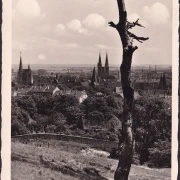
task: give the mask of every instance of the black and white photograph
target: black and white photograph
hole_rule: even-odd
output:
[[[171,143],[176,141],[176,128],[174,124],[178,122],[178,116],[173,113],[174,105],[173,97],[176,101],[173,91],[174,86],[173,63],[178,59],[173,57],[173,17],[173,2],[168,0],[37,0],[12,0],[12,25],[11,70],[11,121],[10,125],[11,131],[11,180],[165,180],[178,179],[172,172],[173,163],[172,150],[175,146]]]

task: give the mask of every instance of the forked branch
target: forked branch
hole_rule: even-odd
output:
[[[145,41],[149,39],[149,37],[139,37],[132,33],[128,31],[128,35],[132,38],[140,42],[140,43],[144,43],[142,42]]]
[[[144,26],[139,23],[139,19],[138,19],[134,22],[130,23],[132,22],[127,21],[127,14],[125,6],[124,0],[117,0],[119,12],[119,22],[116,24],[113,22],[112,21],[108,23],[110,27],[111,27],[115,28],[118,32],[121,38],[121,40],[123,45],[123,49],[125,50],[129,49],[129,46],[133,46],[133,44],[131,42],[132,39],[134,39],[141,43],[143,43],[143,41],[145,41],[149,39],[148,37],[141,37],[137,36],[134,34],[128,31],[128,30],[133,28],[133,27],[137,26],[145,28]]]
[[[132,22],[127,21],[127,29],[131,29],[136,26],[137,26],[141,27],[146,28],[138,22],[139,20],[138,18],[136,21],[131,23]]]

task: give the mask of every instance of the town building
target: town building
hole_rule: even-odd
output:
[[[122,87],[116,87],[114,91],[116,94],[122,98],[124,98]],[[142,96],[136,91],[134,91],[134,98],[135,100],[140,98]]]
[[[80,104],[86,99],[87,99],[88,96],[85,90],[81,91],[75,90],[59,90],[53,95],[56,96],[68,95],[75,96],[77,98]]]
[[[51,86],[47,85],[49,86],[33,86],[28,93],[30,95],[36,95],[49,96],[53,96],[58,90],[59,92],[59,88],[56,86]]]

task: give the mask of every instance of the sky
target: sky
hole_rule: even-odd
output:
[[[96,65],[98,61],[99,52],[101,52],[102,62],[103,64],[105,61],[106,50],[107,51],[110,65],[120,65],[122,58],[122,47],[118,32],[114,29],[108,26],[108,22],[111,21],[118,22],[118,9],[116,0],[13,0],[12,5],[12,33],[12,64],[18,64],[19,62],[20,50],[22,55],[23,64],[92,64]],[[128,20],[132,22],[140,18],[139,22],[146,27],[144,28],[136,27],[131,31],[138,36],[150,37],[150,39],[142,44],[134,40],[134,45],[136,45],[140,48],[134,52],[133,59],[133,65],[150,64],[172,64],[172,1],[168,0],[150,0],[146,1],[142,0],[125,0],[128,16]]]

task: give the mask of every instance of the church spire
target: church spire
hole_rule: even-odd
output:
[[[101,52],[99,52],[99,59],[98,66],[102,66],[101,57]]]
[[[107,50],[106,53],[106,58],[105,65],[106,67],[109,66],[108,57]]]
[[[30,69],[30,64],[28,64],[28,69]]]
[[[93,71],[91,82],[91,84],[92,84],[98,81],[96,79],[96,74],[95,65]]]
[[[20,61],[19,68],[19,72],[22,72],[23,70],[22,62],[21,51],[20,53]]]

